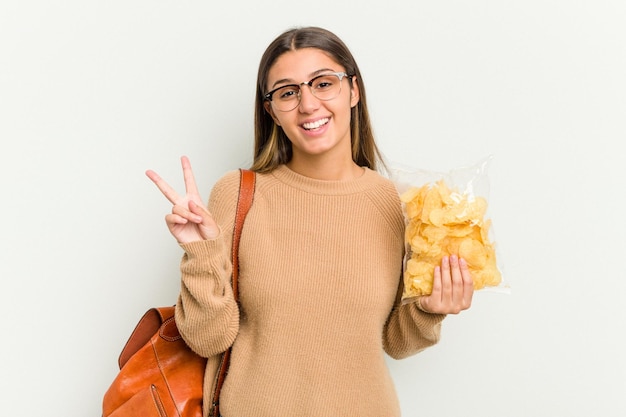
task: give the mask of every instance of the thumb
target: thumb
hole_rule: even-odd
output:
[[[207,240],[211,240],[217,238],[220,233],[219,227],[208,210],[204,206],[200,205],[195,202],[190,200],[189,203],[189,210],[193,213],[198,216],[200,221],[197,222],[200,233],[203,239]]]

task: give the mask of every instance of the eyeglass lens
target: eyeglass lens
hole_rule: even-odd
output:
[[[311,93],[317,98],[324,101],[331,100],[337,97],[341,92],[341,81],[345,74],[324,74],[314,78],[307,83],[301,84],[309,86]],[[293,84],[281,87],[273,91],[271,100],[279,111],[290,111],[297,107],[300,101],[302,85]]]

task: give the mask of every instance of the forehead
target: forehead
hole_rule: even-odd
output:
[[[314,48],[305,48],[301,49],[288,51],[281,55],[271,67],[268,73],[268,87],[280,80],[287,80],[297,82],[307,81],[320,70],[341,71],[345,71],[345,68],[339,64],[327,53],[321,50]]]

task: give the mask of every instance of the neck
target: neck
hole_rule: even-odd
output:
[[[364,173],[364,169],[351,160],[338,161],[330,160],[327,158],[307,158],[303,160],[295,155],[291,161],[286,164],[291,170],[299,174],[313,179],[333,181],[345,181],[352,180],[360,176]]]

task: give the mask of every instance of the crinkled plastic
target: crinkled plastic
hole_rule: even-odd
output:
[[[474,165],[445,172],[438,172],[397,166],[390,168],[390,177],[396,186],[401,199],[406,222],[405,237],[406,251],[403,272],[404,286],[402,301],[409,302],[420,296],[431,294],[435,266],[441,264],[442,257],[454,254],[465,259],[471,271],[475,290],[492,290],[508,292],[510,287],[503,281],[502,269],[496,247],[492,223],[488,213],[489,182],[487,171],[492,155]]]

